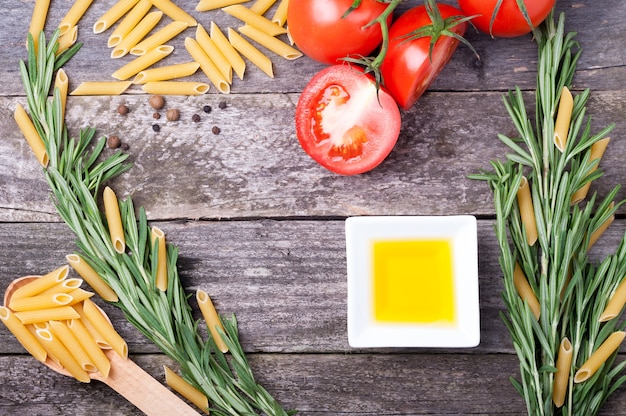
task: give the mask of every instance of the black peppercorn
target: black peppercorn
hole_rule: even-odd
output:
[[[220,109],[225,109],[227,107],[227,103],[224,101],[220,101],[218,106],[219,106]]]
[[[217,126],[213,126],[212,129],[212,133],[216,135],[218,135],[221,131],[219,127]]]
[[[156,119],[160,119],[161,116],[160,113],[156,112],[153,113],[153,118]]]
[[[153,124],[152,127],[153,131],[158,132],[160,131],[160,126],[157,124]]]
[[[209,113],[211,113],[212,109],[213,108],[209,105],[205,105],[203,108],[203,111],[208,114]]]
[[[199,122],[201,119],[199,115],[197,114],[193,114],[192,119],[193,122]]]

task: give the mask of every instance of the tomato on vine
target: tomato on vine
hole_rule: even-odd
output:
[[[459,6],[464,13],[471,16],[475,16],[472,21],[476,28],[483,32],[491,35],[495,37],[514,37],[526,34],[543,22],[555,5],[556,0],[458,0]]]

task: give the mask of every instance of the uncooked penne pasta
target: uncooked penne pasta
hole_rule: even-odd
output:
[[[198,289],[196,293],[196,298],[200,309],[211,335],[219,350],[226,354],[228,348],[218,331],[218,328],[224,331],[223,327],[218,314],[208,294],[202,290]]]
[[[115,193],[108,185],[103,192],[103,198],[105,214],[109,230],[111,241],[116,252],[120,253],[120,254],[125,252],[125,239],[119,206],[119,202]]]
[[[139,0],[132,8],[111,34],[108,39],[107,46],[111,48],[117,46],[122,40],[139,22],[146,15],[152,7],[150,0]]]
[[[251,11],[260,15],[264,15],[274,4],[277,0],[256,0],[254,4],[249,7]]]
[[[47,351],[58,360],[62,367],[78,380],[85,383],[90,383],[90,378],[87,372],[82,368],[58,337],[54,336],[50,330],[37,330],[36,332],[39,341],[47,347]]]
[[[103,336],[99,331],[94,324],[87,319],[84,313],[84,304],[73,305],[73,307],[78,313],[80,317],[78,318],[74,318],[74,320],[79,320],[84,327],[90,335],[90,336],[99,347],[99,348],[105,350],[109,350],[113,347],[107,342]]]
[[[72,302],[73,298],[72,296],[66,293],[55,293],[57,294],[41,295],[11,299],[9,306],[14,312],[18,312],[31,310],[48,309],[68,305]]]
[[[230,64],[232,68],[239,78],[239,79],[243,79],[246,65],[243,59],[229,41],[217,25],[212,20],[210,28],[210,36],[222,54]]]
[[[589,249],[593,246],[604,232],[605,232],[615,219],[615,215],[611,215],[592,233],[589,239],[589,243],[588,248]],[[613,202],[610,205],[611,210],[614,206]]]
[[[166,384],[179,394],[184,397],[200,409],[202,409],[205,413],[209,414],[208,407],[209,409],[208,399],[205,394],[194,387],[173,371],[166,366],[163,366],[164,368]]]
[[[89,372],[97,371],[96,367],[79,341],[69,328],[66,323],[59,321],[50,321],[49,324],[52,335],[60,340],[74,359],[83,370]]]
[[[200,0],[196,6],[196,11],[204,11],[215,10],[232,5],[237,4],[244,3],[250,0]]]
[[[255,27],[271,36],[275,36],[287,33],[286,29],[272,22],[268,19],[255,13],[241,4],[237,4],[235,5],[229,6],[222,8],[223,11],[240,20],[247,24]]]
[[[121,41],[113,50],[111,53],[111,58],[120,58],[129,53],[131,49],[145,37],[158,23],[163,15],[162,11],[156,11],[146,14],[141,20]]]
[[[168,16],[175,21],[181,21],[185,22],[190,26],[196,26],[197,22],[194,18],[182,9],[169,0],[151,0],[152,4]]]
[[[599,319],[599,322],[606,322],[617,317],[621,312],[623,308],[626,303],[626,278],[622,280],[622,281],[610,298],[606,306]]]
[[[153,49],[161,45],[170,40],[187,28],[188,24],[185,22],[174,21],[159,30],[152,35],[138,43],[138,44],[131,48],[130,53],[134,55],[143,55],[148,51]]]
[[[128,348],[126,343],[122,337],[118,334],[102,312],[100,310],[89,298],[83,302],[83,312],[86,319],[94,325],[94,326],[106,341],[120,357],[126,359],[128,356]]]
[[[56,52],[57,56],[68,49],[75,44],[78,38],[78,26],[73,26],[65,33],[59,37],[58,44],[58,48]]]
[[[86,299],[90,298],[95,294],[92,292],[90,292],[80,288],[78,288],[68,293],[68,295],[72,297],[72,299],[69,304],[70,305],[74,305],[84,301]]]
[[[63,281],[66,277],[69,271],[68,266],[62,266],[36,279],[34,279],[25,284],[14,291],[11,297],[12,300],[26,297],[30,297],[38,295],[53,286]]]
[[[228,39],[232,46],[240,53],[251,61],[256,66],[272,78],[274,77],[272,63],[270,59],[235,31],[231,28],[228,28]]]
[[[34,154],[36,158],[43,167],[47,167],[49,161],[49,157],[43,141],[40,136],[29,116],[26,112],[22,105],[18,103],[14,113],[14,118],[19,128]]]
[[[574,382],[579,383],[591,378],[613,353],[618,349],[626,334],[626,332],[620,331],[616,331],[608,337],[577,371],[574,376]]]
[[[80,319],[67,321],[67,325],[72,332],[76,337],[90,358],[92,362],[103,377],[108,377],[110,371],[111,365],[109,360]]]
[[[568,338],[566,337],[561,341],[557,357],[556,368],[557,370],[554,376],[553,387],[553,396],[552,394],[553,402],[556,407],[562,407],[565,401],[573,355],[573,350],[572,345]]]
[[[556,121],[555,120],[554,135],[554,145],[562,152],[565,150],[573,108],[573,98],[569,89],[564,85],[560,98]]]
[[[590,173],[596,170],[600,160],[602,157],[610,141],[609,137],[599,140],[591,145],[590,152],[590,157],[589,159],[590,163],[597,160],[598,162],[592,169]],[[580,202],[585,199],[591,184],[592,183],[588,182],[574,193],[572,197],[572,204],[576,204]]]
[[[51,295],[59,293],[69,293],[74,290],[78,288],[82,285],[83,280],[78,278],[68,278],[57,284],[42,292],[36,296],[47,295]]]
[[[47,309],[29,310],[25,311],[15,312],[15,314],[23,324],[31,324],[45,322],[52,320],[63,320],[76,319],[80,316],[73,306],[61,306]]]
[[[155,82],[148,82],[141,87],[143,91],[150,94],[167,95],[201,95],[206,93],[210,90],[210,85],[206,83],[189,81],[188,82],[182,81],[159,81]]]
[[[71,254],[65,257],[72,267],[91,287],[96,293],[106,301],[111,302],[118,302],[118,296],[111,288],[83,258],[76,254]]]
[[[196,61],[177,64],[144,70],[139,72],[136,76],[133,81],[134,84],[141,84],[152,83],[162,81],[169,81],[173,79],[186,77],[194,74],[198,70],[200,66]]]
[[[46,361],[47,354],[45,350],[35,337],[15,315],[14,313],[4,306],[0,306],[0,319],[26,350],[36,359],[41,362]]]
[[[157,256],[156,287],[162,291],[166,291],[168,286],[167,263],[167,250],[164,232],[156,227],[151,227],[151,242],[152,246],[158,245],[156,254]]]
[[[198,24],[196,30],[195,39],[203,50],[215,65],[230,85],[232,82],[232,68],[228,60],[224,56],[201,24]]]
[[[272,22],[280,26],[284,26],[287,20],[287,12],[288,8],[289,0],[281,0],[271,19]]]
[[[288,60],[294,60],[302,56],[301,52],[277,38],[266,34],[266,33],[250,25],[246,25],[238,28],[240,32],[269,50]]]
[[[215,65],[197,42],[195,39],[187,37],[185,40],[185,47],[194,60],[199,63],[201,69],[207,77],[217,88],[222,93],[230,93],[230,86],[227,80]]]
[[[167,45],[162,45],[136,58],[117,70],[111,75],[118,80],[126,80],[134,76],[139,72],[149,67],[169,55],[174,49],[174,47]]]
[[[29,32],[32,36],[34,41],[35,51],[37,50],[38,45],[38,41],[40,32],[44,30],[50,3],[50,0],[36,0],[31,19],[29,28]]]
[[[65,71],[61,67],[57,72],[55,77],[54,88],[55,90],[58,89],[60,93],[61,103],[61,119],[64,120],[65,111],[68,92],[69,80]]]
[[[78,87],[71,92],[70,95],[75,96],[98,95],[120,95],[128,89],[131,85],[133,81],[86,81],[81,83]]]
[[[93,33],[95,34],[102,33],[114,24],[123,16],[133,8],[137,4],[139,0],[117,0],[115,4],[110,8],[99,18],[98,18],[93,27]]]
[[[72,6],[67,13],[63,18],[59,24],[60,34],[62,36],[73,27],[77,25],[77,24],[89,7],[94,0],[76,0]]]
[[[530,246],[534,245],[538,239],[538,234],[530,187],[526,177],[522,177],[521,183],[517,192],[517,200],[519,208],[521,220],[525,230],[527,242]]]
[[[528,304],[529,307],[536,319],[539,319],[541,310],[540,305],[537,298],[530,285],[523,271],[517,262],[514,271],[513,279],[514,285],[521,299]]]

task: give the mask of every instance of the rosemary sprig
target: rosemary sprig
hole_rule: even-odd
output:
[[[581,51],[573,33],[565,33],[563,13],[556,22],[552,14],[534,33],[539,52],[534,125],[527,114],[525,100],[519,88],[505,96],[504,103],[520,138],[499,137],[511,150],[506,162],[492,161],[493,171],[470,176],[487,181],[493,193],[496,215],[495,232],[500,248],[500,263],[504,277],[503,297],[507,312],[501,314],[511,336],[520,364],[520,381],[512,380],[513,384],[525,401],[529,415],[595,415],[611,393],[625,381],[625,377],[618,377],[626,362],[614,366],[615,352],[602,366],[593,377],[580,383],[573,383],[573,377],[577,370],[612,332],[624,329],[625,324],[614,319],[601,324],[600,316],[612,294],[626,273],[626,237],[622,239],[615,253],[605,258],[598,264],[593,264],[588,255],[592,236],[615,212],[624,201],[614,204],[619,185],[614,187],[601,201],[595,194],[583,205],[571,204],[572,197],[582,186],[602,175],[601,170],[595,170],[598,160],[590,160],[590,148],[612,130],[612,124],[594,135],[585,110],[590,91],[586,90],[575,96],[567,143],[562,152],[554,146],[555,119],[562,89],[571,85]],[[563,407],[554,406],[552,398],[559,343],[566,337],[571,340],[573,355],[566,398]],[[516,195],[524,174],[530,184],[538,237],[537,244],[529,246]],[[535,318],[527,302],[522,299],[515,286],[514,275],[516,264],[520,266],[541,306],[539,319]]]
[[[178,275],[177,263],[178,249],[167,242],[168,288],[162,292],[155,285],[158,243],[152,244],[145,210],[141,207],[136,215],[131,197],[119,202],[127,246],[126,252],[121,254],[116,252],[110,239],[106,221],[97,204],[102,184],[129,169],[130,165],[126,163],[127,155],[117,152],[104,158],[105,139],[101,138],[94,144],[95,128],[81,128],[77,139],[70,139],[62,118],[62,106],[59,90],[54,89],[52,99],[48,97],[54,73],[78,51],[78,46],[57,56],[58,29],[47,43],[43,31],[39,36],[37,53],[31,34],[28,39],[28,62],[20,62],[20,70],[32,119],[50,157],[49,165],[45,169],[45,177],[51,189],[58,213],[75,234],[82,258],[110,285],[120,299],[113,304],[122,310],[129,321],[168,356],[180,365],[183,378],[207,396],[212,414],[238,416],[263,414],[281,416],[295,413],[285,411],[271,395],[255,381],[252,371],[240,343],[235,316],[220,318],[225,330],[220,333],[230,350],[230,358],[223,354],[209,335],[206,341],[202,339],[198,324],[192,315],[192,309]]]

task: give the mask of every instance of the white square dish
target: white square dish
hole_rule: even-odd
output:
[[[478,346],[480,339],[477,230],[476,217],[467,215],[451,216],[392,216],[350,217],[345,221],[347,264],[347,310],[348,338],[350,346],[356,348],[379,347],[438,347],[463,348]]]

